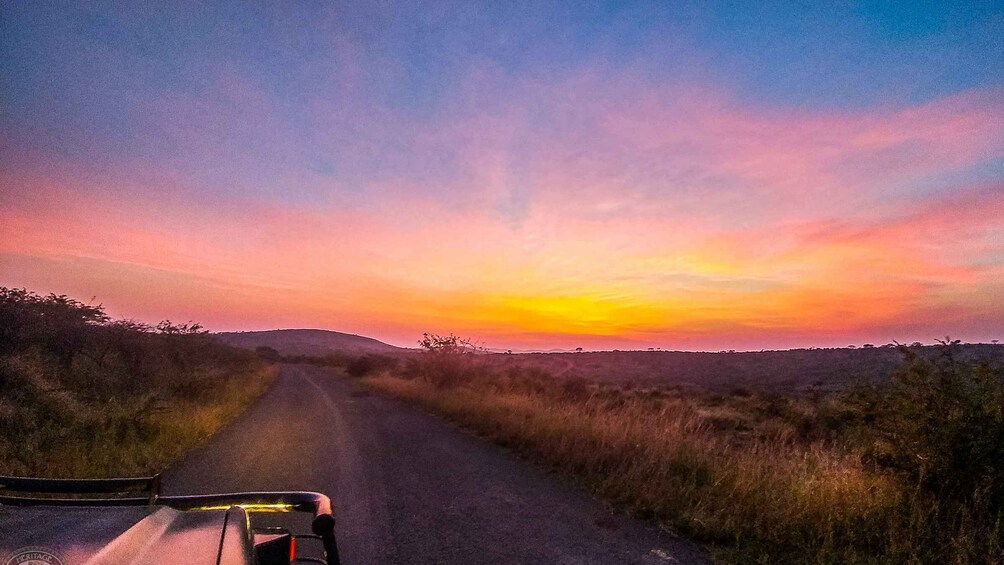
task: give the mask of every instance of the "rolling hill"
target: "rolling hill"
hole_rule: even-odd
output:
[[[324,355],[334,353],[356,354],[355,355],[370,353],[391,354],[404,352],[408,349],[393,346],[369,337],[327,330],[313,329],[281,329],[262,331],[228,332],[213,334],[222,341],[233,346],[250,349],[263,346],[271,347],[283,355]]]

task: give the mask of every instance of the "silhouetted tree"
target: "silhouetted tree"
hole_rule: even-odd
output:
[[[473,344],[471,340],[458,337],[452,334],[444,336],[436,334],[424,333],[419,343],[423,351],[421,361],[416,368],[418,376],[440,387],[448,387],[470,381],[478,370],[473,359],[474,355],[484,350]]]
[[[38,347],[56,356],[61,366],[67,368],[71,366],[75,357],[88,343],[93,327],[107,323],[109,319],[101,305],[91,306],[62,295],[50,294],[44,297],[23,289],[11,289],[0,286],[0,354],[17,353],[31,347]]]

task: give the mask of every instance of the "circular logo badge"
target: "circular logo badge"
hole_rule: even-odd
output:
[[[39,547],[25,547],[17,550],[4,561],[4,565],[63,565],[63,563],[52,550]]]

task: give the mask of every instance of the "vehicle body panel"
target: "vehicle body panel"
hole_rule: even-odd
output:
[[[339,561],[329,500],[325,495],[308,492],[261,492],[182,496],[159,496],[159,478],[96,480],[52,480],[0,476],[0,557],[6,562],[19,551],[32,547],[51,553],[63,563],[81,563],[93,565],[192,563],[210,565],[262,565],[267,554],[269,564],[275,562],[275,551],[257,554],[255,548],[258,538],[273,539],[278,535],[287,537],[286,547],[296,547],[296,537],[315,541],[322,558],[297,556],[299,560],[337,565]],[[310,534],[295,533],[279,528],[252,528],[251,514],[306,512],[313,514]],[[53,498],[52,493],[79,495],[75,497]],[[295,552],[290,550],[283,562],[288,564]],[[138,491],[146,493],[144,497],[130,496]]]

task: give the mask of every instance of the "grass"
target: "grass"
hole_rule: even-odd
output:
[[[0,288],[0,431],[0,475],[76,478],[147,475],[159,472],[189,450],[203,442],[242,411],[268,388],[275,376],[276,370],[250,352],[220,344],[195,324],[172,324],[166,321],[153,328],[130,321],[113,321],[98,307],[85,305],[63,296],[41,296],[22,290]]]
[[[10,430],[18,429],[17,437],[5,436],[0,442],[0,474],[27,476],[77,478],[146,475],[159,472],[188,451],[201,444],[238,415],[270,386],[275,376],[275,368],[267,365],[256,365],[231,372],[221,370],[212,376],[219,380],[206,393],[195,398],[176,397],[159,401],[157,408],[138,415],[138,402],[144,401],[133,398],[117,398],[96,404],[78,399],[72,392],[55,390],[41,383],[50,398],[44,407],[45,414],[26,414],[24,409],[12,405],[5,399],[0,399],[0,422],[8,423]],[[25,425],[25,418],[31,418],[31,424]]]
[[[107,406],[100,415],[89,408],[77,406],[73,424],[43,425],[34,433],[21,439],[14,445],[0,443],[0,474],[44,477],[81,478],[148,475],[160,472],[190,450],[200,445],[237,416],[269,387],[276,375],[273,367],[263,366],[226,381],[211,395],[197,400],[177,399],[138,422],[131,419],[130,410],[124,406]]]
[[[708,545],[721,562],[745,563],[1003,563],[1001,517],[966,503],[937,497],[891,473],[866,463],[859,450],[832,437],[830,419],[840,420],[840,405],[829,401],[756,394],[713,395],[670,389],[627,389],[593,383],[563,382],[543,374],[498,373],[471,367],[471,378],[447,386],[422,376],[420,363],[407,370],[364,377],[367,385],[421,405],[545,465],[564,471],[593,492],[642,517],[656,520],[680,534]]]

